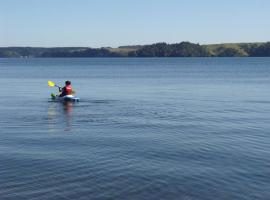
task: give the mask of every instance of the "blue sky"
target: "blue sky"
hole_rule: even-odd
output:
[[[0,46],[43,46],[47,47],[64,46],[74,46],[103,47],[107,46],[116,47],[121,45],[148,44],[159,42],[175,43],[183,41],[188,41],[203,44],[231,42],[260,42],[269,41],[270,33],[270,0],[0,0]]]

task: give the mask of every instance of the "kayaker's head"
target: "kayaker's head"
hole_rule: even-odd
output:
[[[68,81],[68,79],[65,83],[66,87],[68,85],[71,85],[71,81]]]

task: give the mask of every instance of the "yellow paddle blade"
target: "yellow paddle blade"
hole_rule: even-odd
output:
[[[48,81],[48,86],[50,87],[54,87],[55,85],[55,83],[51,81]]]

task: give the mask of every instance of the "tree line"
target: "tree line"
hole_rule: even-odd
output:
[[[148,45],[127,46],[116,48],[93,48],[81,47],[47,48],[25,47],[4,47],[0,48],[0,57],[69,57],[270,57],[270,42],[264,43],[244,43],[226,44],[208,45],[204,45],[196,44],[188,42],[182,42],[174,44],[159,43]]]

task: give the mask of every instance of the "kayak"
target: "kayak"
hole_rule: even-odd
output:
[[[57,96],[59,95],[51,94],[51,96],[52,100],[56,101],[69,102],[79,102],[79,97],[76,97],[72,95],[68,95],[61,97]]]

